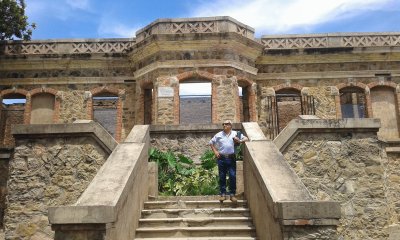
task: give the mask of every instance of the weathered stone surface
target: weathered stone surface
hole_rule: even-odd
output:
[[[339,238],[348,239],[382,239],[388,237],[389,213],[387,199],[387,184],[385,180],[385,166],[387,161],[383,154],[382,146],[374,133],[354,133],[350,134],[330,133],[322,134],[300,133],[284,152],[285,158],[293,168],[316,200],[334,200],[342,203],[342,217],[337,230]]]
[[[212,138],[214,134],[197,134],[175,135],[159,135],[151,137],[151,145],[156,148],[162,151],[166,151],[170,150],[176,154],[182,154],[194,160],[195,162],[199,163],[201,155],[207,150],[210,150],[209,142],[211,138]]]
[[[333,239],[337,239],[336,228],[332,226],[317,226],[319,227],[311,226],[285,226],[283,232],[284,232],[283,237],[284,240],[306,240],[323,239],[327,239],[331,240]]]
[[[42,139],[26,140],[18,140],[13,158],[10,162],[10,177],[8,183],[9,192],[7,200],[7,208],[4,221],[7,239],[38,239],[44,236],[52,238],[53,234],[50,228],[47,217],[47,209],[49,206],[62,205],[66,205],[74,203],[86,188],[100,167],[105,161],[108,155],[93,139],[84,137],[72,138],[57,138],[46,140]]]
[[[64,123],[71,123],[76,120],[79,119],[87,119],[87,113],[86,104],[87,98],[92,96],[85,96],[85,92],[83,91],[69,91],[67,92],[63,92],[61,109],[60,114],[60,121]]]
[[[0,159],[0,229],[3,228],[3,223],[4,211],[6,207],[5,201],[6,201],[7,190],[7,186],[8,172],[9,172],[8,167],[8,160]]]

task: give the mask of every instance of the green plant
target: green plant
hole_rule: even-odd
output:
[[[175,155],[172,151],[163,152],[157,149],[151,148],[149,154],[149,160],[156,162],[158,166],[159,184],[158,188],[161,195],[214,195],[218,193],[218,186],[217,169],[213,154],[211,156],[210,151],[203,154],[201,158],[202,163],[199,167],[194,164],[193,160],[183,155]]]

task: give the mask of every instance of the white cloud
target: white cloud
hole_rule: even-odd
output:
[[[179,93],[181,96],[184,95],[211,95],[211,83],[181,83],[179,86]]]
[[[73,8],[75,8],[85,10],[89,10],[90,8],[90,1],[88,0],[66,0],[66,3]]]
[[[135,35],[136,31],[140,29],[142,27],[130,27],[120,22],[115,21],[111,20],[110,21],[111,17],[107,18],[104,18],[99,25],[98,30],[98,34],[102,36],[118,37],[125,38],[130,38],[135,37]]]
[[[65,0],[61,1],[47,0],[30,0],[27,4],[26,12],[29,17],[29,19],[33,19],[34,21],[38,21],[44,17],[51,16],[64,21],[73,18],[78,17],[82,14],[76,9],[82,10],[86,12],[91,12],[90,5],[90,0]]]
[[[290,0],[286,1],[278,0],[233,0],[228,3],[224,0],[215,0],[217,1],[204,3],[191,14],[194,16],[230,16],[256,29],[257,32],[268,33],[282,33],[296,30],[296,28],[309,29],[316,25],[344,18],[355,16],[369,10],[375,10],[383,8],[397,0]]]

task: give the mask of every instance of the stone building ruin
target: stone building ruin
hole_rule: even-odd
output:
[[[295,206],[272,199],[272,204],[265,200],[266,209],[275,209],[280,214],[264,213],[270,217],[253,216],[258,236],[264,239],[261,227],[277,232],[276,239],[302,239],[313,234],[331,234],[341,239],[400,239],[400,233],[400,144],[399,132],[400,90],[400,32],[371,33],[343,33],[254,36],[254,29],[229,17],[210,17],[206,18],[159,19],[137,31],[135,38],[117,39],[73,39],[0,42],[0,203],[0,225],[5,228],[6,239],[54,236],[48,221],[48,214],[54,219],[53,231],[69,231],[55,215],[62,208],[48,212],[48,207],[79,205],[76,201],[83,198],[102,167],[127,146],[137,149],[137,159],[144,158],[148,135],[140,135],[143,141],[139,143],[133,129],[147,132],[153,138],[182,134],[202,143],[226,119],[230,119],[254,138],[248,145],[248,158],[258,160],[252,149],[262,152],[276,145],[277,163],[285,162],[293,170],[285,172],[312,197],[304,197],[304,205],[324,209],[323,204],[340,203],[339,211],[288,218],[284,209]],[[179,85],[188,82],[211,83],[211,98],[204,101],[209,108],[203,124],[182,124]],[[253,214],[256,194],[244,191]],[[42,169],[50,174],[28,175],[35,169]],[[257,182],[244,173],[245,185]],[[19,215],[24,207],[33,215],[29,217]],[[108,227],[99,227],[108,237],[113,236]],[[66,170],[53,159],[57,157],[65,162]],[[82,120],[95,120],[101,127]],[[128,194],[128,199],[145,200]],[[203,111],[198,107],[186,111]],[[140,165],[141,171],[147,170],[146,165]],[[178,145],[179,139],[168,139]],[[148,129],[141,125],[152,125]],[[141,187],[135,182],[132,186]]]

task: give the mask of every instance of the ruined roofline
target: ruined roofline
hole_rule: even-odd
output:
[[[296,34],[264,35],[260,38],[254,38],[254,28],[244,24],[228,16],[218,16],[216,17],[180,18],[166,18],[158,19],[149,24],[136,32],[136,38],[102,38],[54,39],[26,41],[17,40],[13,41],[0,41],[0,55],[37,54],[86,54],[99,53],[103,54],[112,53],[124,53],[131,49],[135,44],[139,43],[153,35],[198,34],[235,33],[251,40],[262,44],[266,50],[276,50],[337,48],[374,47],[400,47],[400,32],[356,32],[305,34]]]
[[[400,32],[345,32],[341,33],[332,33],[310,34],[294,34],[272,35],[264,35],[259,40],[266,49],[295,49],[318,48],[343,48],[366,47],[400,47]]]
[[[231,17],[227,16],[217,16],[215,17],[208,17],[186,18],[168,18],[158,19],[141,29],[136,32],[137,42],[140,42],[152,35],[159,34],[174,34],[197,33],[222,33],[233,32],[241,35],[254,41],[254,28],[244,24]]]

